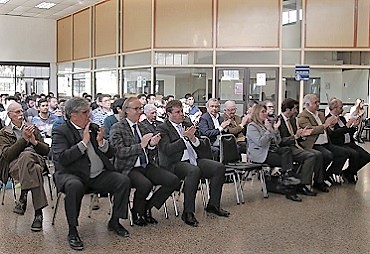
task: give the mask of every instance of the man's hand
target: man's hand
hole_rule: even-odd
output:
[[[229,120],[224,121],[219,125],[224,129],[230,124],[231,120],[232,119],[227,119]]]
[[[30,141],[31,136],[32,136],[35,129],[35,126],[33,125],[28,125],[24,127],[22,131],[22,136],[26,141]]]
[[[338,120],[335,116],[331,116],[329,117],[325,120],[324,127],[327,128],[330,126],[334,126],[338,121]]]
[[[250,116],[246,115],[242,118],[241,126],[242,124],[243,128],[246,124],[247,126],[248,121],[250,120]]]
[[[86,125],[83,132],[83,138],[82,140],[86,146],[90,141],[90,131],[89,129],[90,125],[90,120]]]
[[[156,146],[159,142],[161,138],[160,133],[155,134],[157,135],[152,136],[152,138],[150,140],[149,145],[152,146]]]
[[[306,136],[310,136],[312,134],[313,130],[312,128],[304,127],[306,128],[302,129],[302,133],[301,136],[306,137]]]
[[[196,138],[195,136],[196,128],[194,125],[190,127],[185,130],[182,135],[185,137],[189,138],[190,141],[195,142]]]
[[[100,126],[98,132],[97,131],[97,135],[96,139],[100,147],[101,146],[103,145],[104,136],[105,132],[105,128],[104,126]]]
[[[153,136],[153,133],[148,133],[144,135],[143,134],[141,141],[141,147],[143,148],[147,147],[147,146],[149,142]]]

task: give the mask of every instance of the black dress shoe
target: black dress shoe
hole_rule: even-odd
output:
[[[324,183],[316,183],[312,186],[315,188],[323,192],[327,192],[325,193],[329,192],[329,187]]]
[[[129,233],[121,224],[117,223],[108,223],[108,229],[109,231],[113,231],[116,234],[123,237],[129,237]]]
[[[285,194],[286,198],[296,202],[300,202],[303,200],[296,194],[286,194],[286,196]]]
[[[297,189],[298,193],[303,195],[310,196],[316,196],[317,194],[316,192],[309,190],[306,186],[302,186]]]
[[[148,224],[144,217],[145,216],[138,213],[134,214],[136,213],[133,213],[133,222],[135,225],[142,226],[146,226]]]
[[[82,250],[84,249],[84,245],[82,240],[81,239],[78,234],[69,234],[68,237],[68,242],[71,248],[75,250]]]
[[[205,209],[208,213],[212,213],[217,215],[220,216],[225,217],[229,217],[230,215],[231,214],[227,211],[222,209],[222,208],[211,205],[207,205],[206,209]]]
[[[187,224],[194,227],[197,227],[199,223],[195,217],[194,214],[195,213],[185,212],[182,215],[182,220]]]
[[[144,217],[145,221],[149,224],[158,224],[158,221],[152,217],[151,209],[149,209],[145,212]]]

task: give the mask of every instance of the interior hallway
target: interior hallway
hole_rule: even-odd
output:
[[[331,186],[329,193],[320,193],[315,197],[302,196],[303,203],[293,202],[278,194],[270,194],[269,199],[264,199],[257,180],[252,184],[248,182],[245,189],[246,201],[245,205],[236,205],[233,184],[225,184],[222,201],[222,207],[231,212],[231,218],[221,218],[211,215],[207,215],[202,209],[201,196],[198,192],[196,217],[200,223],[199,228],[193,228],[184,224],[180,217],[175,217],[170,200],[167,202],[170,218],[165,220],[163,209],[158,212],[154,210],[153,216],[159,220],[158,225],[141,228],[137,226],[130,227],[128,221],[123,221],[124,226],[130,231],[130,238],[121,238],[107,231],[108,213],[109,206],[106,198],[100,198],[101,209],[92,213],[92,218],[87,218],[89,198],[85,196],[80,218],[80,236],[84,241],[86,253],[226,253],[370,253],[370,164],[359,172],[360,180],[356,185]],[[32,205],[30,194],[27,211],[23,217],[12,212],[14,205],[11,190],[7,190],[6,195],[5,205],[0,206],[0,239],[0,253],[75,253],[69,246],[67,242],[67,228],[63,201],[59,207],[55,226],[51,225],[52,212],[51,205],[44,210],[44,228],[42,232],[31,232],[30,227],[33,217]],[[182,213],[182,204],[178,201],[178,207]],[[365,147],[370,151],[370,143],[366,143]]]

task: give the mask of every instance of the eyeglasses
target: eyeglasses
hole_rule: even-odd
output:
[[[142,111],[143,109],[143,107],[126,107],[129,108],[134,109],[136,111]]]

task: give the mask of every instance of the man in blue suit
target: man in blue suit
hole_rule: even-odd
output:
[[[229,126],[231,120],[229,119],[225,121],[219,112],[220,106],[219,102],[216,98],[212,98],[208,100],[206,105],[207,109],[207,112],[201,116],[199,123],[199,129],[202,136],[206,136],[209,138],[212,145],[212,149],[214,157],[217,160],[219,157],[219,139],[220,135],[227,132],[227,126]]]

